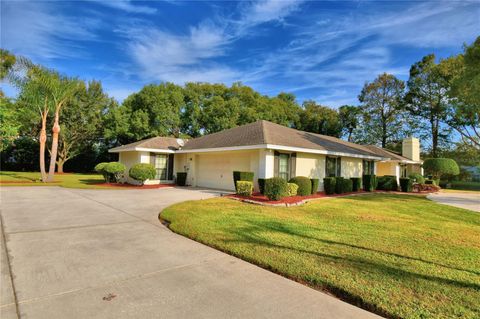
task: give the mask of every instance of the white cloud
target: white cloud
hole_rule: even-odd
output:
[[[103,5],[106,6],[124,11],[130,13],[154,14],[157,12],[157,9],[152,7],[142,5],[134,4],[134,2],[129,0],[97,0],[98,3]]]
[[[92,31],[100,25],[100,21],[93,18],[76,19],[63,15],[50,4],[43,2],[3,1],[1,6],[1,31],[2,47],[12,51],[16,54],[25,55],[42,60],[60,57],[78,57],[85,53],[79,46],[77,41],[94,40],[97,38]]]
[[[151,80],[172,81],[178,83],[182,83],[190,81],[201,81],[230,83],[241,79],[239,71],[230,66],[213,62],[213,59],[226,55],[228,45],[246,35],[248,30],[259,24],[271,21],[281,21],[298,7],[300,1],[276,1],[270,0],[245,4],[241,4],[241,17],[236,20],[231,20],[221,16],[204,20],[199,24],[191,27],[186,34],[176,34],[149,26],[129,26],[120,31],[129,39],[128,44],[129,52],[136,64],[140,67],[142,77]]]

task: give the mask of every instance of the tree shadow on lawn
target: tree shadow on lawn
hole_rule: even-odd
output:
[[[18,179],[18,182],[26,181],[37,182],[35,181],[40,181],[40,174],[36,179],[35,177],[27,176],[23,174],[20,172],[8,172],[2,171],[0,175],[7,176]]]
[[[79,179],[79,182],[86,185],[96,185],[103,184],[106,182],[102,179]]]
[[[337,256],[318,252],[317,251],[282,245],[269,241],[259,234],[266,232],[274,232],[292,236],[296,236],[330,245],[338,245],[371,252],[392,256],[398,258],[412,260],[421,262],[436,266],[478,275],[477,271],[453,267],[422,259],[384,251],[373,249],[352,244],[344,243],[331,240],[318,238],[306,235],[295,230],[281,223],[268,221],[269,222],[261,222],[257,221],[253,222],[246,220],[246,222],[251,225],[234,230],[228,230],[236,235],[243,240],[229,240],[232,242],[241,242],[271,247],[315,255],[319,257],[336,260],[341,259],[349,263],[354,267],[362,270],[369,269],[374,269],[382,273],[403,279],[408,278],[411,280],[421,279],[438,282],[439,283],[453,285],[464,288],[480,289],[480,285],[473,283],[460,281],[431,275],[421,274],[379,263],[374,262],[363,258],[354,258]]]

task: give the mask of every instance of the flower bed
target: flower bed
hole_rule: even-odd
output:
[[[340,194],[327,195],[323,192],[318,192],[315,194],[304,196],[291,196],[285,197],[280,200],[276,201],[270,200],[264,195],[257,192],[252,194],[252,196],[243,196],[236,194],[227,195],[226,197],[228,197],[243,201],[248,202],[259,204],[285,206],[296,205],[301,204],[310,200],[322,198],[338,197],[352,195],[356,194],[369,193],[364,191],[359,191],[357,192],[352,192]]]

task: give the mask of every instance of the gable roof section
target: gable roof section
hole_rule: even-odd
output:
[[[170,137],[154,137],[151,138],[124,145],[113,148],[108,151],[111,152],[136,151],[149,150],[163,151],[169,153],[179,149],[180,147],[176,138]]]
[[[397,161],[405,163],[423,163],[420,161],[414,161],[410,159],[392,151],[379,147],[372,145],[366,145],[365,147],[369,149],[373,152],[383,157],[387,157],[394,161]]]
[[[227,148],[245,146],[261,146],[271,148],[278,146],[311,150],[328,153],[349,154],[368,157],[383,158],[383,156],[375,153],[364,146],[344,141],[340,139],[328,136],[301,131],[270,122],[262,120],[256,122],[215,133],[206,135],[189,141],[181,150],[181,152],[206,149]]]

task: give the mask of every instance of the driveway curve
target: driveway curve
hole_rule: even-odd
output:
[[[439,203],[452,206],[466,209],[474,211],[480,212],[480,192],[463,192],[460,191],[456,192],[442,192],[430,194],[427,197],[427,198]]]
[[[219,196],[218,192],[200,189],[172,188],[145,190],[85,190],[54,187],[1,187],[2,256],[0,318],[253,318],[373,318],[377,316],[327,295],[171,232],[158,221],[158,212],[165,207],[181,201]]]

